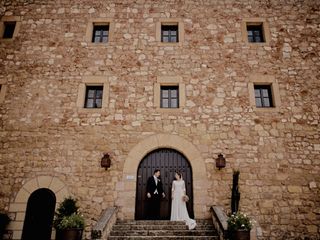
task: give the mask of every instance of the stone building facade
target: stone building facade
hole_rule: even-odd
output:
[[[90,230],[103,210],[112,206],[118,206],[118,219],[134,219],[135,213],[137,170],[140,162],[147,154],[157,149],[170,148],[182,153],[191,163],[195,218],[210,218],[209,206],[220,205],[229,210],[233,170],[240,170],[240,209],[256,221],[259,239],[320,239],[320,160],[319,121],[320,89],[319,83],[320,57],[320,3],[316,0],[261,1],[245,0],[238,1],[228,0],[114,0],[106,1],[46,0],[3,0],[0,4],[0,86],[0,209],[8,212],[13,220],[9,227],[13,232],[13,240],[21,237],[28,198],[36,189],[47,188],[54,193],[58,203],[67,195],[76,196],[86,219],[87,239]],[[87,86],[104,86],[101,108],[84,108]],[[163,86],[176,86],[179,92],[179,108],[161,108]],[[256,107],[255,90],[261,85],[270,87],[273,107]],[[162,43],[162,25],[178,27],[178,43]],[[92,43],[92,36],[95,26],[108,25],[108,43]],[[251,25],[263,27],[263,43],[248,42],[248,30]],[[111,167],[107,170],[100,167],[100,160],[105,152],[111,153]],[[215,167],[215,160],[220,152],[226,157],[226,168],[219,170]],[[12,37],[3,38],[8,22],[16,22]]]

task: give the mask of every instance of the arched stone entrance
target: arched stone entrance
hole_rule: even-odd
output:
[[[22,240],[38,239],[45,240],[50,240],[51,238],[52,229],[56,200],[55,194],[47,188],[40,188],[31,194],[28,200],[22,235]]]
[[[151,151],[161,148],[167,148],[174,149],[183,154],[189,161],[192,167],[193,174],[194,212],[195,218],[201,219],[202,218],[207,218],[210,216],[209,211],[210,206],[212,203],[212,199],[208,196],[208,191],[210,188],[210,184],[207,177],[205,163],[199,151],[192,143],[181,137],[176,135],[162,134],[157,134],[146,138],[137,144],[129,153],[125,161],[122,181],[119,182],[116,189],[118,194],[116,205],[120,207],[119,214],[118,213],[119,218],[128,219],[134,219],[135,213],[136,185],[136,175],[140,161]]]
[[[59,178],[50,176],[38,176],[25,182],[9,206],[9,213],[14,215],[14,220],[13,218],[8,227],[13,233],[13,240],[20,240],[22,236],[22,232],[25,218],[28,200],[31,194],[37,190],[44,188],[49,189],[55,194],[56,200],[56,206],[66,197],[70,195],[67,187]],[[54,236],[54,231],[51,235]],[[50,238],[53,239],[53,237]]]
[[[161,173],[161,180],[162,184],[166,197],[161,201],[160,214],[160,219],[169,220],[171,212],[171,194],[172,182],[174,178],[175,171],[181,172],[183,177],[186,184],[186,188],[187,194],[190,198],[187,204],[187,208],[190,216],[192,219],[194,217],[193,208],[192,170],[191,166],[189,162],[184,155],[179,152],[175,150],[166,148],[161,148],[163,149],[158,149],[151,152],[144,157],[140,163],[138,168],[137,177],[136,205],[135,212],[135,219],[139,220],[148,219],[148,215],[147,208],[149,202],[146,196],[147,195],[146,191],[147,183],[148,178],[153,175],[154,169],[160,169]]]

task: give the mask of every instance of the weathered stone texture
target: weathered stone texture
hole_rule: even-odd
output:
[[[319,80],[320,60],[320,4],[317,0],[261,1],[244,0],[198,1],[158,1],[144,0],[102,1],[76,0],[43,1],[37,0],[17,1],[0,1],[0,16],[21,16],[21,26],[17,37],[12,41],[0,41],[0,80],[5,82],[7,89],[4,101],[0,106],[0,207],[7,210],[26,180],[39,176],[55,176],[65,182],[71,193],[79,198],[85,215],[88,232],[105,208],[117,205],[124,206],[122,195],[129,189],[135,189],[135,185],[126,185],[122,182],[124,162],[129,152],[137,143],[154,134],[165,133],[181,136],[196,146],[205,162],[207,171],[202,174],[211,184],[203,207],[207,209],[214,204],[222,205],[229,210],[233,169],[240,169],[241,210],[253,217],[262,229],[260,239],[320,239],[320,162],[319,120],[320,90]],[[103,110],[84,111],[77,107],[78,90],[83,76],[107,76],[110,84],[108,107]],[[250,105],[248,84],[251,74],[270,75],[278,81],[281,103],[276,110],[260,111]],[[154,104],[154,86],[159,76],[180,76],[185,85],[186,105],[177,111],[161,111]],[[244,44],[241,31],[242,19],[255,17],[264,18],[270,25],[270,43],[263,45]],[[180,18],[184,24],[184,39],[180,45],[164,45],[156,41],[156,24],[160,18]],[[95,46],[86,41],[86,31],[90,18],[111,18],[114,25],[111,42],[104,46]],[[103,152],[112,152],[112,167],[107,172],[99,166]],[[227,157],[227,167],[219,171],[214,167],[216,155],[221,152]],[[118,214],[122,218],[129,218],[134,210],[121,207]]]

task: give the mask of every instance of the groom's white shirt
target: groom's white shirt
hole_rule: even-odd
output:
[[[153,176],[155,181],[156,187],[158,183],[158,180],[156,176]],[[154,194],[158,194],[157,188],[154,193]]]

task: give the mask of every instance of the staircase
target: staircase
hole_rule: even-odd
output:
[[[197,220],[197,225],[196,229],[192,230],[188,230],[187,226],[183,222],[163,221],[145,221],[125,220],[121,221],[119,219],[113,227],[108,239],[113,240],[141,239],[152,240],[154,239],[159,240],[177,240],[181,239],[188,240],[195,240],[199,239],[208,240],[219,240],[218,235],[212,224],[212,220]]]

